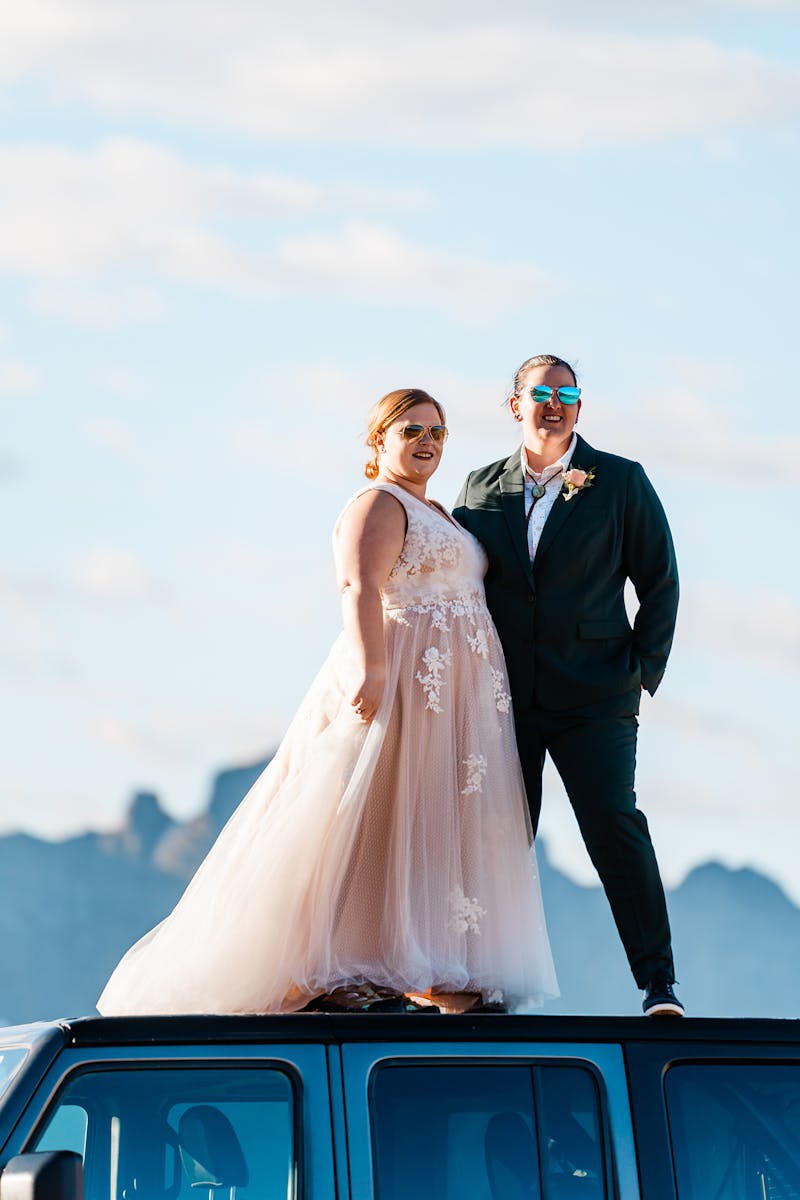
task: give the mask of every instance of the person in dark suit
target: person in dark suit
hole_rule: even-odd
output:
[[[603,885],[647,1015],[682,1015],[683,1007],[676,996],[671,936],[662,882],[644,814],[637,808],[634,782],[639,705],[642,688],[653,694],[661,681],[672,642],[679,592],[674,548],[664,510],[642,467],[636,462],[595,449],[573,431],[582,405],[575,373],[569,363],[551,354],[529,358],[518,370],[508,405],[523,434],[523,445],[509,456],[469,474],[454,508],[454,516],[484,544],[489,561],[485,583],[488,606],[499,633],[507,661],[518,745],[535,834],[540,813],[544,756],[549,752],[573,806],[586,847]],[[638,597],[638,610],[631,628],[623,593],[629,579]]]

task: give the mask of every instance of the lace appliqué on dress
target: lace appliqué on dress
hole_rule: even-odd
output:
[[[450,632],[451,628],[447,623],[444,606],[439,606],[433,610],[432,617],[432,624],[434,628],[442,632]]]
[[[473,652],[485,659],[488,657],[488,639],[486,630],[479,628],[474,635],[467,635],[467,640]]]
[[[495,668],[491,668],[492,674],[493,691],[497,710],[502,713],[509,713],[511,698],[504,688],[505,678],[503,672]]]
[[[468,898],[461,888],[454,888],[448,898],[450,910],[450,918],[447,926],[454,932],[460,934],[471,932],[480,937],[480,921],[486,914],[486,910],[481,906],[476,898]]]
[[[423,653],[423,665],[428,668],[426,675],[419,670],[416,674],[416,678],[423,686],[427,699],[426,708],[440,714],[443,710],[440,704],[441,689],[445,682],[443,677],[444,671],[452,662],[452,654],[450,650],[442,652],[436,647],[430,647]]]
[[[450,596],[443,596],[434,593],[430,598],[417,598],[417,603],[405,603],[396,598],[393,589],[387,589],[388,593],[384,606],[388,616],[402,624],[409,624],[404,614],[424,615],[430,614],[435,628],[449,632],[448,617],[467,617],[471,623],[476,626],[478,617],[486,614],[485,601],[480,593],[471,592]],[[487,639],[491,634],[490,630],[486,635]]]
[[[483,792],[483,780],[487,771],[487,761],[484,755],[472,754],[463,762],[467,769],[467,780],[466,785],[461,791],[462,796]]]
[[[400,555],[392,568],[390,579],[396,580],[436,571],[442,567],[455,566],[460,562],[463,552],[463,542],[458,530],[448,524],[445,519],[438,517],[426,521],[418,519],[407,507],[409,532]]]

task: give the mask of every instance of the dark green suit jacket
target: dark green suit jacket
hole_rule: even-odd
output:
[[[558,712],[622,715],[637,713],[641,684],[652,694],[662,678],[672,641],[678,604],[678,576],[673,543],[662,505],[639,463],[595,450],[579,436],[570,466],[596,472],[593,484],[566,500],[559,494],[546,520],[533,565],[529,558],[525,527],[524,488],[520,452],[470,473],[457,501],[453,515],[484,544],[490,562],[485,581],[487,601],[504,647],[514,705]],[[632,629],[626,614],[623,587],[631,579],[640,603]]]

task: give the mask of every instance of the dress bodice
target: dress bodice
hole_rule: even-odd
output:
[[[403,547],[382,590],[384,607],[388,609],[468,602],[483,601],[482,579],[487,565],[486,555],[479,541],[471,534],[446,517],[443,512],[397,485],[380,483],[372,486],[394,495],[404,506],[407,517],[407,531]]]

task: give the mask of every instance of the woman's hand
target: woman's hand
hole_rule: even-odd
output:
[[[385,668],[365,669],[361,679],[353,692],[350,703],[356,716],[364,723],[369,723],[374,719],[383,696],[385,685]]]

